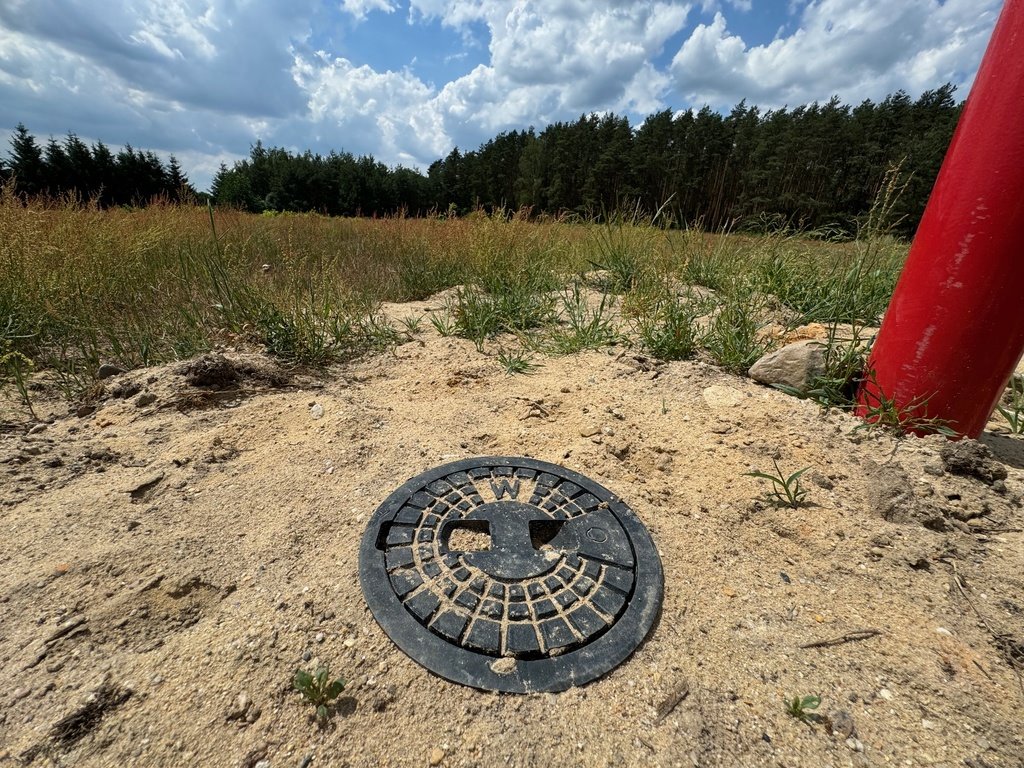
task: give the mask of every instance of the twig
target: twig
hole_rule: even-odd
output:
[[[660,723],[688,696],[690,691],[688,683],[682,680],[658,706],[657,711],[656,724]]]
[[[802,649],[830,647],[863,640],[883,634],[883,630],[877,629],[869,628],[852,631],[838,637],[823,640],[819,640],[798,646]]]

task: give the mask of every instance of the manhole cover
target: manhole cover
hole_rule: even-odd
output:
[[[449,680],[485,689],[513,692],[556,691],[591,681],[618,665],[637,647],[651,628],[660,608],[663,580],[662,567],[651,537],[634,513],[615,494],[577,473],[545,462],[515,457],[491,457],[466,460],[437,467],[410,480],[387,498],[372,517],[360,549],[360,575],[363,591],[374,617],[398,646],[419,663]]]

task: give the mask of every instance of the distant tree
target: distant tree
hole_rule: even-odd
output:
[[[42,151],[23,123],[19,123],[10,141],[11,149],[9,165],[15,179],[18,191],[26,196],[34,196],[45,192],[47,180]]]

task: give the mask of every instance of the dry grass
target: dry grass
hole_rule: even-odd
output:
[[[636,219],[600,224],[563,220],[530,221],[523,216],[475,214],[464,218],[339,219],[312,214],[253,215],[234,211],[158,204],[142,209],[101,210],[75,201],[21,203],[10,190],[0,190],[0,353],[8,380],[30,369],[47,371],[71,398],[88,388],[101,361],[134,367],[187,357],[222,343],[260,343],[279,356],[298,363],[323,364],[395,343],[401,334],[377,315],[380,302],[420,299],[451,286],[464,286],[452,308],[454,332],[483,341],[496,333],[527,331],[555,323],[562,313],[545,301],[583,272],[602,269],[601,290],[623,303],[628,325],[638,322],[649,331],[661,319],[643,314],[689,284],[713,289],[712,305],[727,319],[712,326],[715,335],[695,340],[705,350],[730,350],[722,364],[740,371],[752,353],[751,328],[763,323],[764,308],[782,305],[795,320],[873,320],[884,308],[906,249],[896,242],[876,238],[867,244],[831,244],[785,232],[760,235],[711,235],[695,230],[671,232]]]

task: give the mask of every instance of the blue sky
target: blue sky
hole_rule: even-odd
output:
[[[0,0],[0,140],[21,121],[41,140],[75,131],[81,138],[175,154],[197,187],[206,188],[219,163],[241,159],[256,140],[294,150],[344,150],[422,169],[454,148],[473,149],[499,132],[607,111],[628,115],[635,125],[653,111],[711,107],[725,111],[742,99],[770,108],[838,97],[852,104],[903,89],[914,95],[952,81],[966,97],[1002,0],[635,0],[159,0]]]

